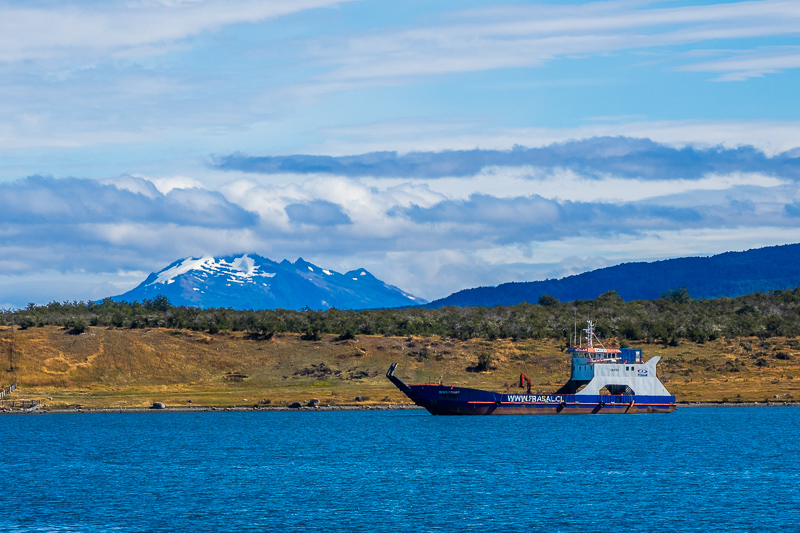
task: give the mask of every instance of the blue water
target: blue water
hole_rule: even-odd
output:
[[[800,531],[800,408],[741,408],[683,408],[670,415],[588,416],[435,417],[420,411],[86,414],[66,415],[0,416],[0,476],[0,530],[13,531],[469,531],[535,532],[694,531]]]

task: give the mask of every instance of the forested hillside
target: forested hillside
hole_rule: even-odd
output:
[[[800,285],[800,243],[738,252],[729,252],[709,257],[693,257],[672,259],[648,263],[627,263],[563,278],[540,281],[507,283],[494,287],[482,287],[464,290],[430,303],[426,307],[512,305],[524,302],[536,302],[541,295],[546,294],[563,301],[592,298],[614,289],[625,301],[657,299],[662,292],[677,287],[686,287],[694,298],[735,297],[752,293],[793,288]]]
[[[666,292],[661,298],[626,302],[617,292],[611,291],[591,300],[580,300],[564,303],[549,295],[541,296],[536,304],[489,307],[448,307],[437,309],[420,308],[349,311],[334,309],[318,311],[203,309],[171,306],[166,298],[160,297],[140,303],[128,303],[105,300],[101,303],[67,302],[41,306],[29,305],[26,309],[1,312],[0,323],[28,328],[50,325],[59,326],[79,334],[90,325],[132,329],[159,327],[216,333],[224,330],[249,332],[265,336],[288,332],[299,333],[311,341],[326,333],[350,337],[357,335],[412,335],[449,337],[464,340],[473,338],[544,339],[568,340],[575,324],[579,327],[587,319],[595,320],[599,336],[650,342],[675,343],[682,339],[703,342],[721,337],[759,336],[796,336],[800,328],[800,288],[751,294],[735,298],[693,299],[684,287]]]

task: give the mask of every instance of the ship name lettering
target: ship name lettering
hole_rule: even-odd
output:
[[[563,396],[557,395],[558,396],[548,395],[508,395],[506,400],[510,402],[521,403],[559,403],[563,401]]]

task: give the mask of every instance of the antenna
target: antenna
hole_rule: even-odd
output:
[[[597,336],[594,332],[594,328],[595,324],[591,320],[587,320],[588,327],[584,330],[587,334],[588,340],[588,348],[593,348],[593,340],[596,339],[601,348],[605,349],[605,347]]]
[[[587,321],[588,327],[584,330],[587,334],[587,337],[588,347],[591,348],[593,347],[594,327],[594,323],[590,320]]]

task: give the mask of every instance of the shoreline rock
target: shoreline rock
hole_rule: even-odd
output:
[[[212,412],[316,412],[335,411],[376,411],[399,410],[424,410],[424,408],[412,404],[394,405],[308,405],[296,407],[288,406],[228,407],[212,406],[191,406],[155,408],[150,407],[134,408],[92,408],[52,409],[42,408],[34,411],[14,410],[0,410],[0,415],[33,415],[56,414],[89,414],[122,413],[130,414],[143,413],[189,413]],[[685,402],[677,404],[679,409],[688,408],[719,407],[800,407],[800,402],[708,402]]]
[[[407,410],[425,410],[415,405],[320,405],[312,407],[300,405],[300,407],[282,406],[236,407],[203,406],[189,407],[166,407],[162,409],[154,409],[150,407],[136,408],[111,408],[53,409],[41,409],[35,412],[11,411],[0,411],[0,415],[39,414],[89,414],[122,413],[130,414],[141,413],[189,413],[212,412],[309,412],[332,411]]]

